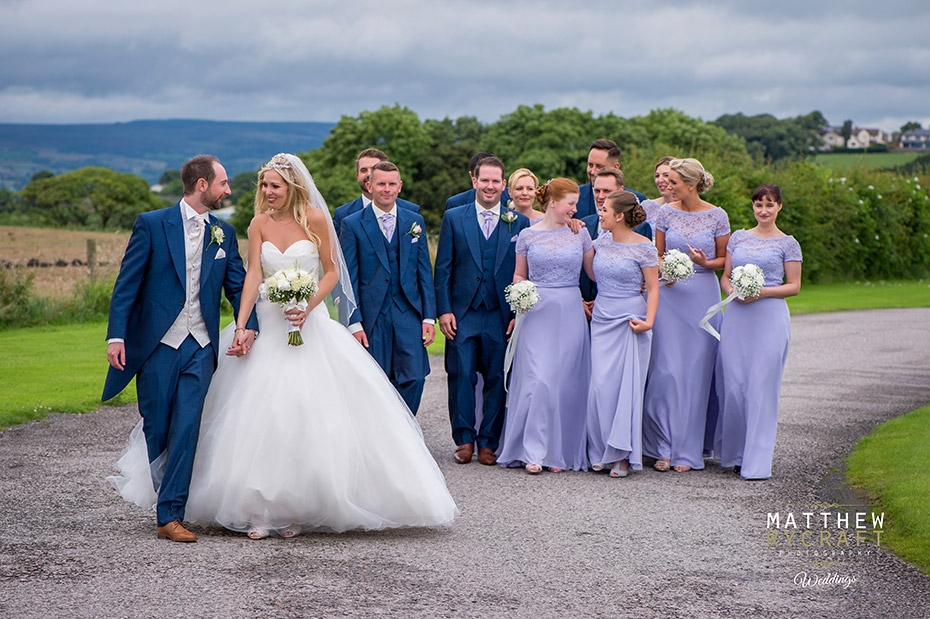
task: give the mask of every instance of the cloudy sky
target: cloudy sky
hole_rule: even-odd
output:
[[[780,0],[774,3],[743,0],[577,2],[565,0],[351,0],[342,2],[222,0],[0,0],[0,123],[81,123],[180,118],[264,121],[330,121],[397,102],[412,109],[422,118],[473,116],[490,123],[522,104],[542,103],[548,109],[564,106],[631,117],[669,106],[709,121],[727,113],[770,114],[783,118],[820,110],[833,125],[852,118],[859,126],[895,130],[911,119],[930,126],[930,3],[925,0]]]

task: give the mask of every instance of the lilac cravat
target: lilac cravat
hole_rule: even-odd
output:
[[[485,238],[488,239],[493,232],[494,224],[494,219],[495,213],[491,210],[486,210],[481,213],[484,219],[483,224],[483,230]]]
[[[385,237],[389,243],[392,238],[394,230],[394,219],[392,213],[385,213],[379,217],[381,221],[384,232]]]

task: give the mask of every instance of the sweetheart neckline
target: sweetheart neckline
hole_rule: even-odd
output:
[[[270,241],[263,241],[262,245],[268,244],[276,250],[282,255],[286,254],[288,250],[297,244],[303,242],[311,243],[315,247],[314,243],[308,239],[301,239],[296,241],[290,245],[283,251],[278,248],[275,244]]]

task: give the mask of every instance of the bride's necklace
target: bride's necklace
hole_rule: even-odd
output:
[[[270,209],[269,216],[274,222],[279,223],[288,223],[293,219],[288,213],[280,217],[275,216],[277,212],[273,209]]]

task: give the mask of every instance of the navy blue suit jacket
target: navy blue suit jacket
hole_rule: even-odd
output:
[[[126,363],[123,371],[109,367],[102,396],[104,402],[122,391],[152,353],[186,304],[186,275],[185,230],[179,203],[174,206],[140,214],[136,219],[114,288],[108,317],[107,339],[121,338],[125,341]],[[234,228],[210,214],[208,226],[205,231],[200,282],[200,300],[202,316],[210,338],[215,359],[218,355],[220,301],[221,288],[237,314],[245,275]],[[222,243],[211,242],[211,229],[216,226],[223,231],[224,239]],[[249,321],[249,328],[258,329],[254,311]]]
[[[472,203],[446,210],[443,217],[437,249],[435,268],[436,307],[438,315],[453,313],[458,322],[468,310],[478,292],[482,276],[482,266],[480,240],[481,230],[478,224],[476,208]],[[506,325],[512,314],[504,295],[504,288],[513,281],[515,266],[515,252],[516,238],[520,231],[529,226],[528,218],[502,206],[501,214],[512,213],[518,218],[508,225],[502,218],[497,224],[499,230],[496,260],[494,270],[494,284],[498,294],[502,322]]]
[[[377,219],[376,206],[352,214],[343,220],[340,241],[358,305],[349,322],[361,322],[367,334],[372,333],[375,322],[390,291],[390,273],[385,240]],[[399,248],[400,290],[393,293],[403,295],[418,313],[420,320],[436,317],[435,298],[429,252],[423,217],[409,209],[398,208],[394,235],[398,237]],[[422,349],[422,342],[418,340],[409,343],[413,348]],[[420,226],[420,233],[418,237],[410,232],[414,225]]]
[[[476,201],[476,190],[473,188],[455,195],[447,199],[445,206],[445,211],[455,207],[467,204],[474,204]],[[504,188],[501,197],[501,204],[506,205],[510,199],[509,193],[506,187]]]
[[[596,282],[592,281],[584,270],[582,270],[579,283],[582,297],[586,301],[590,301],[597,297],[597,287]],[[596,214],[582,218],[593,241],[596,240],[599,234],[599,216]],[[633,229],[633,231],[652,240],[653,236],[652,229],[648,222],[644,222]]]
[[[593,195],[593,189],[591,183],[587,183],[579,186],[580,192],[579,199],[574,217],[577,219],[584,219],[589,216],[597,214],[595,201]],[[632,193],[642,202],[646,200],[646,196],[640,192],[627,188],[623,189]]]
[[[333,215],[333,221],[334,229],[337,235],[341,235],[341,225],[343,220],[350,215],[363,210],[364,206],[364,202],[361,195],[357,199],[336,208]],[[398,197],[396,201],[397,206],[418,213],[421,211],[418,205],[402,199]]]

